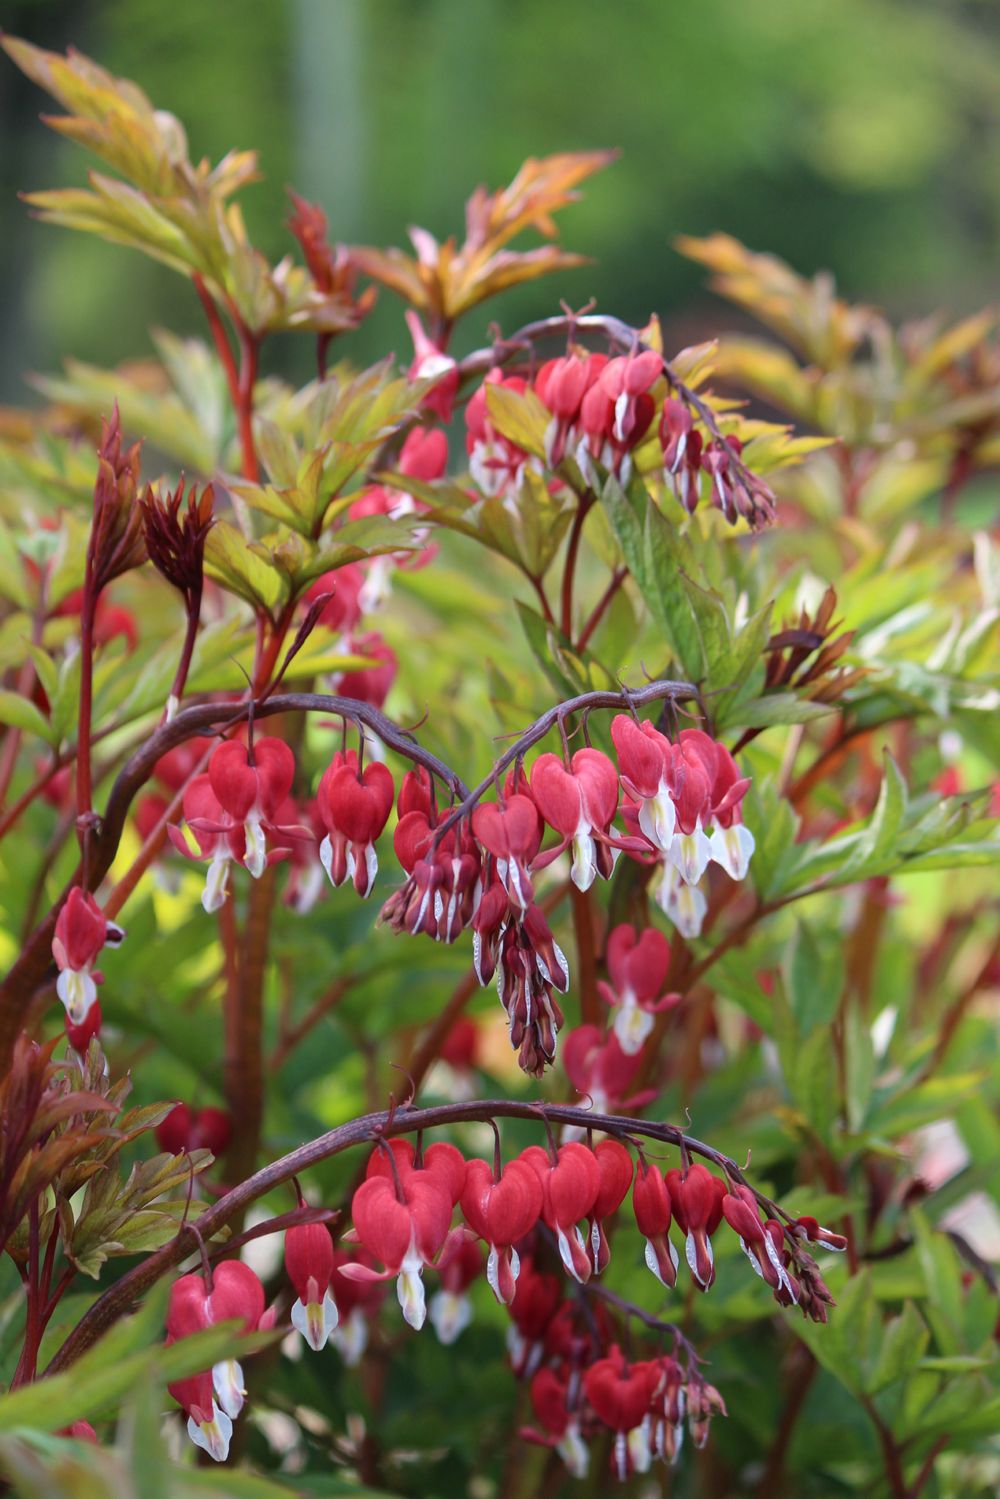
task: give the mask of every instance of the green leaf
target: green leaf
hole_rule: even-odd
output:
[[[12,690],[0,689],[0,722],[42,738],[49,743],[54,744],[58,742],[51,725],[38,708],[31,700]]]
[[[698,682],[704,681],[708,665],[702,634],[684,579],[684,564],[693,569],[693,561],[689,551],[650,498],[641,480],[633,480],[626,493],[614,477],[610,475],[600,495],[620,545],[624,559],[654,620],[663,631],[667,643],[688,679]]]
[[[792,1010],[801,1034],[807,1038],[817,1026],[827,1026],[835,1017],[844,988],[845,970],[841,943],[828,932],[821,939],[805,920],[799,919],[789,955],[788,989]]]
[[[727,728],[765,728],[780,725],[808,723],[836,711],[836,705],[821,704],[798,698],[790,693],[776,693],[763,696],[751,701],[739,702],[733,706],[727,721]]]
[[[919,1365],[929,1340],[929,1333],[915,1305],[907,1300],[901,1314],[891,1320],[883,1330],[878,1354],[873,1366],[866,1372],[863,1388],[867,1394],[873,1395],[908,1374]]]
[[[905,782],[891,754],[885,750],[883,762],[884,772],[879,796],[874,812],[853,853],[839,871],[839,879],[843,882],[852,881],[883,870],[883,866],[893,863],[897,839],[907,807],[907,791]]]
[[[743,688],[755,666],[761,661],[763,648],[769,637],[773,604],[767,604],[748,620],[729,645],[726,666],[726,690],[717,692],[713,702],[713,716],[716,733],[728,725]]]
[[[0,596],[20,609],[28,610],[30,606],[30,595],[27,587],[24,561],[10,531],[4,522],[0,519]]]
[[[836,1113],[839,1091],[837,1081],[836,1055],[829,1026],[820,1026],[813,1030],[798,1048],[792,1085],[793,1098],[821,1139],[826,1139]]]
[[[750,875],[761,898],[767,900],[781,888],[781,875],[788,857],[794,848],[800,822],[787,798],[780,795],[770,778],[754,777],[744,803],[744,819],[755,840],[755,851],[750,866]]]
[[[551,419],[550,414],[540,399],[530,387],[520,393],[496,383],[489,382],[484,386],[488,418],[501,434],[521,448],[539,458],[545,458],[545,433]]]
[[[848,1129],[858,1133],[865,1124],[875,1076],[876,1064],[871,1030],[858,1004],[853,1003],[846,1006],[844,1025],[846,1108]]]
[[[275,1334],[243,1334],[239,1321],[226,1321],[177,1341],[167,1348],[159,1345],[116,1358],[107,1347],[114,1333],[102,1340],[68,1371],[8,1394],[0,1404],[0,1431],[13,1431],[26,1426],[54,1432],[78,1419],[88,1419],[115,1407],[141,1378],[153,1372],[164,1384],[204,1371],[239,1350],[242,1357],[275,1341]]]
[[[271,615],[288,596],[288,579],[258,544],[249,543],[237,529],[226,521],[217,521],[209,533],[205,548],[205,571],[224,587],[257,608],[261,608]]]

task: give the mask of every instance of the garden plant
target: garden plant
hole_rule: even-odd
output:
[[[1000,453],[998,313],[900,326],[722,234],[678,243],[738,310],[738,333],[669,350],[654,310],[642,328],[553,294],[552,315],[519,327],[504,316],[504,291],[581,266],[558,236],[583,181],[600,194],[613,151],[528,159],[503,189],[475,189],[452,238],[414,227],[407,250],[335,244],[321,208],[290,192],[287,257],[272,265],[250,242],[240,204],[259,171],[251,150],[193,163],[181,122],[79,52],[59,56],[8,37],[8,57],[56,102],[46,123],[98,159],[84,186],[24,193],[39,219],[131,248],[187,280],[204,336],[152,329],[149,350],[111,371],[78,359],[34,380],[36,403],[0,413],[0,1290],[0,1473],[18,1495],[534,1495],[967,1496],[997,1492],[997,1196],[1000,1192],[998,838],[1000,549],[991,508]],[[362,369],[350,342],[378,299],[399,301],[398,346]]]

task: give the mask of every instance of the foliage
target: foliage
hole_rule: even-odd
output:
[[[766,331],[664,355],[660,325],[565,309],[458,358],[450,342],[459,317],[506,288],[576,264],[552,221],[608,152],[530,160],[507,188],[471,195],[463,242],[411,231],[414,254],[331,244],[320,211],[296,198],[290,227],[305,257],[270,260],[248,237],[239,197],[258,170],[252,152],[193,163],[180,122],[92,61],[5,40],[7,52],[66,112],[48,123],[101,160],[87,187],[30,194],[45,219],[138,250],[190,282],[208,337],[156,336],[156,357],[106,371],[79,360],[37,383],[46,404],[0,425],[0,886],[3,1305],[0,1467],[17,1493],[275,1493],[458,1493],[484,1482],[503,1495],[572,1492],[589,1442],[591,1492],[611,1466],[639,1494],[655,1437],[675,1460],[682,1386],[696,1451],[680,1455],[671,1492],[986,1494],[996,1485],[997,920],[1000,554],[974,503],[998,463],[1000,376],[994,315],[901,326],[723,235],[681,244]],[[524,1280],[563,1261],[572,1293],[545,1338],[558,1410],[540,1397],[530,1339],[518,1342],[478,1267],[469,1278],[476,1317],[451,1347],[405,1329],[370,1277],[384,1263],[411,1327],[423,1324],[423,1276],[457,1299],[461,1238],[444,1238],[462,1188],[442,1198],[445,1166],[388,1150],[386,1136],[443,1127],[465,1156],[490,1156],[497,1119],[506,1161],[562,1125],[591,1172],[593,1135],[625,1154],[629,1179],[610,1209],[559,1217],[544,1150],[521,1156],[522,1191],[547,1203],[518,1234]],[[198,1376],[223,1400],[224,1370],[251,1355],[250,1398],[226,1472],[206,1472],[158,1429],[168,1386],[200,1432]],[[370,280],[404,299],[415,350],[409,368],[330,358],[373,308]],[[675,1288],[665,1225],[638,1248],[623,1194],[657,1181],[666,1147],[687,1264]],[[362,1248],[303,1293],[291,1244],[341,1240],[352,1217]],[[272,1306],[215,1315],[212,1300],[244,1246]],[[309,342],[317,373],[301,387],[263,369],[278,337]],[[335,1350],[275,1357],[273,1325],[327,1343],[326,1286],[342,1301]],[[638,1419],[608,1417],[600,1373],[639,1384]],[[494,967],[512,1041],[477,985]],[[718,1195],[715,1223],[698,1227],[696,1183]],[[410,1248],[394,1254],[389,1216],[406,1210]],[[295,1302],[272,1254],[282,1232]],[[99,1447],[64,1435],[93,1420]]]

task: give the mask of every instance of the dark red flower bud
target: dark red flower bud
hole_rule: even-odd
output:
[[[95,1000],[80,1024],[74,1024],[67,1013],[65,1017],[65,1027],[67,1038],[71,1046],[82,1056],[87,1052],[90,1040],[99,1036],[102,1024],[102,1014],[99,1000]]]

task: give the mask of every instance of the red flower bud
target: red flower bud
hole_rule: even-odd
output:
[[[67,1013],[65,1017],[65,1026],[67,1038],[70,1044],[81,1056],[86,1053],[90,1040],[100,1035],[102,1023],[102,1014],[99,1000],[95,1000],[80,1024],[74,1024]]]
[[[640,1160],[633,1188],[633,1209],[637,1225],[646,1242],[645,1260],[648,1267],[661,1283],[672,1288],[676,1283],[678,1260],[676,1251],[668,1236],[671,1219],[671,1201],[664,1175],[654,1166],[650,1166]]]

